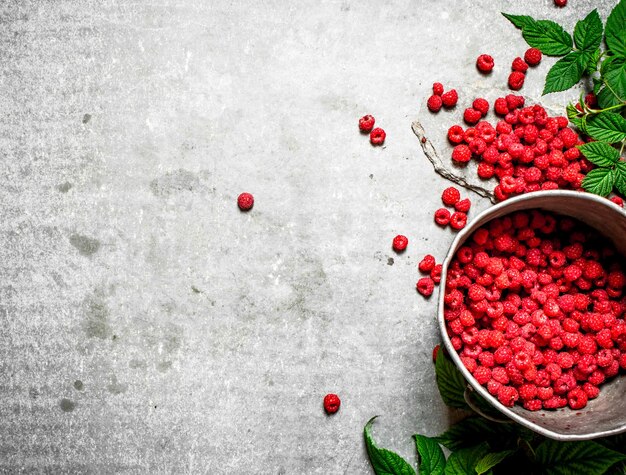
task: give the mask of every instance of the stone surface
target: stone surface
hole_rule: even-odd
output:
[[[0,135],[4,157],[0,180],[0,358],[3,364],[0,397],[0,471],[83,472],[166,472],[371,474],[362,442],[362,427],[372,415],[381,415],[373,431],[380,443],[415,461],[412,433],[437,434],[456,416],[445,409],[436,391],[430,353],[437,340],[434,297],[427,302],[414,292],[418,260],[428,251],[442,259],[454,235],[435,226],[431,217],[446,183],[433,172],[410,128],[435,79],[460,90],[462,107],[473,99],[462,95],[467,81],[489,89],[525,47],[519,33],[498,14],[501,9],[559,20],[569,27],[595,6],[604,18],[613,2],[577,1],[559,11],[550,2],[444,1],[211,2],[195,0],[136,2],[59,0],[46,2],[27,1],[3,5]],[[388,133],[385,147],[373,148],[357,129],[357,119],[369,112]],[[524,94],[538,98],[551,58],[529,73]],[[477,54],[492,52],[498,73],[482,78],[473,67]],[[322,397],[328,392],[338,392],[343,402],[340,412],[329,418],[322,411]],[[241,191],[255,194],[254,210],[241,214],[235,200]],[[409,236],[409,247],[403,255],[393,254],[390,241],[398,232]],[[474,214],[490,204],[474,196]],[[558,95],[548,100],[561,105],[572,96]]]

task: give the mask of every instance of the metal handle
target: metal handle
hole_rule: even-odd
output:
[[[482,411],[471,398],[471,394],[474,393],[474,389],[469,385],[467,385],[463,394],[464,399],[468,406],[475,412],[481,416],[493,422],[500,423],[511,423],[512,421],[508,419],[499,419],[489,415]]]

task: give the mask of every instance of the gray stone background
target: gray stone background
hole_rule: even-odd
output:
[[[372,415],[381,415],[374,429],[377,440],[415,462],[412,433],[438,434],[454,419],[437,396],[430,353],[438,339],[434,298],[426,301],[414,292],[418,261],[427,251],[442,259],[454,235],[431,222],[445,182],[433,172],[411,130],[435,79],[461,92],[458,110],[438,116],[446,128],[474,98],[463,95],[464,87],[502,88],[512,59],[526,49],[519,33],[498,14],[502,10],[558,20],[569,28],[595,5],[605,18],[613,1],[571,0],[567,9],[555,9],[550,1],[368,1],[238,2],[185,0],[146,1],[5,1],[0,7],[0,77],[2,166],[0,170],[0,470],[10,472],[194,472],[240,474],[371,474],[362,442],[362,427]],[[371,112],[388,134],[385,148],[373,148],[357,130],[357,119]],[[529,73],[524,93],[538,98],[551,58]],[[481,77],[473,67],[477,54],[491,52],[497,64],[493,77]],[[326,392],[337,392],[344,402],[339,413],[327,418],[321,407]],[[239,213],[234,201],[241,191],[252,191],[257,201],[251,213]],[[389,247],[396,233],[408,235],[408,252],[396,256]],[[490,203],[473,195],[474,215]]]

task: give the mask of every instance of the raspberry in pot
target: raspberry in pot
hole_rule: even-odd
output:
[[[494,60],[492,56],[486,54],[482,54],[477,58],[476,65],[481,72],[488,73],[492,71],[494,67]]]
[[[252,194],[246,192],[239,194],[237,201],[238,207],[243,211],[247,211],[251,209],[253,207],[254,203],[254,198]]]
[[[434,267],[436,263],[435,257],[431,255],[427,255],[419,262],[418,267],[419,271],[425,273],[429,273]]]
[[[456,90],[452,89],[445,93],[441,96],[443,105],[444,107],[449,108],[455,107],[458,101],[458,94]]]
[[[341,402],[339,397],[335,394],[328,394],[324,397],[323,404],[324,408],[327,414],[334,414],[339,410]]]
[[[446,226],[449,224],[451,215],[450,211],[444,208],[439,208],[441,209],[436,210],[434,216],[435,223],[441,226]]]
[[[381,128],[374,128],[370,133],[370,140],[371,144],[376,146],[384,144],[385,139],[386,135],[385,131]]]
[[[416,288],[419,293],[425,297],[430,297],[434,291],[434,287],[435,283],[432,278],[428,277],[420,278],[416,284]]]
[[[444,87],[441,83],[437,82],[435,82],[432,87],[433,93],[434,95],[441,96],[444,92]]]
[[[518,71],[514,71],[509,75],[508,82],[509,88],[513,90],[520,90],[523,86],[525,79],[524,73]]]
[[[443,191],[442,196],[442,201],[445,205],[450,206],[454,206],[460,199],[460,194],[459,190],[453,187],[448,187]]]
[[[368,114],[364,116],[359,119],[359,127],[360,131],[364,133],[368,133],[372,131],[373,128],[375,123],[375,119],[373,116]]]
[[[428,109],[432,112],[438,112],[441,108],[443,104],[442,97],[438,95],[433,95],[428,98],[427,105]]]
[[[542,54],[540,50],[536,48],[529,48],[525,53],[524,55],[524,59],[526,63],[530,66],[534,66],[538,65],[541,61],[542,57]]]
[[[408,239],[406,236],[402,235],[397,235],[393,240],[392,245],[393,249],[397,252],[401,252],[405,250],[408,244]]]

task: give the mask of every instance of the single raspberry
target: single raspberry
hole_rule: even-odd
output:
[[[556,409],[564,407],[567,405],[567,399],[562,397],[556,396],[551,397],[553,398],[548,399],[543,402],[543,408],[546,409]]]
[[[494,103],[494,110],[497,115],[503,116],[507,115],[510,111],[505,98],[497,98]],[[504,127],[499,124],[505,124],[510,127],[506,122],[499,122],[496,127],[496,130],[501,133],[508,133],[511,131],[502,130],[498,127]]]
[[[472,374],[476,380],[479,384],[484,385],[488,383],[488,382],[491,378],[491,371],[489,368],[482,366],[478,366],[473,372]]]
[[[582,388],[586,395],[588,399],[592,399],[596,398],[599,394],[599,387],[595,386],[588,382],[587,382],[583,384]]]
[[[467,216],[465,213],[459,212],[454,212],[451,217],[450,220],[450,225],[453,229],[458,230],[463,229],[465,226],[467,222]]]
[[[622,289],[626,284],[626,277],[622,271],[613,271],[608,274],[607,282],[610,287],[614,289]]]
[[[454,147],[452,154],[452,159],[457,162],[462,163],[470,162],[472,154],[470,149],[467,145],[461,144]]]
[[[595,108],[598,106],[597,97],[592,91],[585,96],[584,101],[587,106],[591,108]]]
[[[444,204],[448,206],[452,206],[456,204],[460,199],[460,194],[459,190],[453,187],[448,187],[443,191],[442,196],[442,200]]]
[[[247,211],[251,209],[253,207],[254,203],[254,198],[252,194],[246,192],[239,194],[237,201],[238,207],[243,211]]]
[[[587,395],[583,389],[579,387],[577,387],[568,392],[567,397],[568,403],[571,409],[577,410],[584,408],[587,404],[588,399]]]
[[[614,196],[610,198],[610,201],[616,204],[621,207],[624,207],[624,201],[621,197],[617,196]]]
[[[457,202],[454,206],[456,211],[464,213],[468,213],[471,207],[471,203],[470,199],[466,198]]]
[[[324,408],[327,414],[334,414],[339,410],[341,402],[339,397],[335,394],[328,394],[324,397],[323,404]]]
[[[429,277],[425,277],[418,280],[416,288],[419,293],[425,297],[431,296],[434,290],[434,286],[435,284],[433,280]]]
[[[432,355],[433,362],[436,362],[437,357],[440,350],[440,345],[438,344],[433,348]]]
[[[519,396],[523,401],[534,399],[537,397],[537,387],[533,384],[524,384],[518,388]]]
[[[432,112],[438,112],[441,108],[443,104],[441,95],[431,95],[427,101],[427,105],[428,109]]]
[[[463,128],[459,125],[454,125],[448,130],[448,134],[447,136],[449,141],[454,144],[460,144],[464,139],[464,132]]]
[[[482,72],[487,73],[492,72],[494,65],[494,60],[492,56],[485,54],[483,54],[477,57],[476,64],[477,68]]]
[[[371,115],[368,114],[360,118],[358,123],[360,131],[364,133],[368,133],[371,132],[374,126],[375,122],[375,118]]]
[[[525,77],[524,73],[517,71],[513,71],[509,76],[508,80],[508,84],[511,90],[520,90],[523,86],[525,78]]]
[[[464,112],[464,118],[465,122],[471,125],[475,124],[480,120],[482,116],[481,112],[473,108],[467,108]]]
[[[448,225],[450,221],[451,215],[450,211],[444,208],[439,208],[441,209],[436,210],[434,216],[435,221],[438,225],[443,226],[444,226]]]
[[[567,4],[567,0],[554,0],[555,7],[556,6],[560,8],[565,7]]]
[[[444,92],[444,87],[441,83],[437,82],[435,82],[432,87],[433,93],[433,94],[437,96],[441,96]]]
[[[533,411],[537,411],[542,409],[543,405],[542,401],[539,399],[531,399],[533,400],[528,400],[523,402],[523,406],[526,410]]]
[[[418,267],[419,271],[425,273],[429,273],[434,267],[436,263],[435,257],[431,255],[426,255],[418,265]]]
[[[441,278],[442,269],[442,265],[440,264],[436,264],[431,271],[430,276],[434,283],[437,284],[440,282]]]
[[[524,73],[528,70],[528,65],[522,58],[518,57],[513,60],[512,65],[512,70]]]
[[[393,240],[392,245],[393,249],[397,252],[401,252],[405,250],[408,244],[408,239],[406,236],[402,235],[397,235]]]
[[[525,53],[524,55],[524,59],[526,63],[530,66],[534,66],[538,65],[541,61],[542,57],[542,54],[540,50],[536,48],[529,48]]]
[[[458,95],[456,89],[452,89],[445,93],[441,96],[443,104],[444,107],[449,108],[453,107],[457,104],[458,100]]]
[[[476,110],[480,112],[483,117],[486,116],[489,110],[489,105],[488,101],[483,98],[478,98],[473,101],[472,107]]]
[[[509,386],[502,386],[498,392],[497,397],[500,403],[507,407],[512,407],[517,400],[519,399],[519,395],[517,390],[513,387]]]
[[[469,147],[471,152],[476,156],[478,156],[482,155],[486,148],[486,142],[481,138],[476,138],[469,142],[468,147]]]
[[[381,128],[374,128],[370,133],[370,141],[372,145],[381,145],[385,142],[386,135],[385,131]]]

